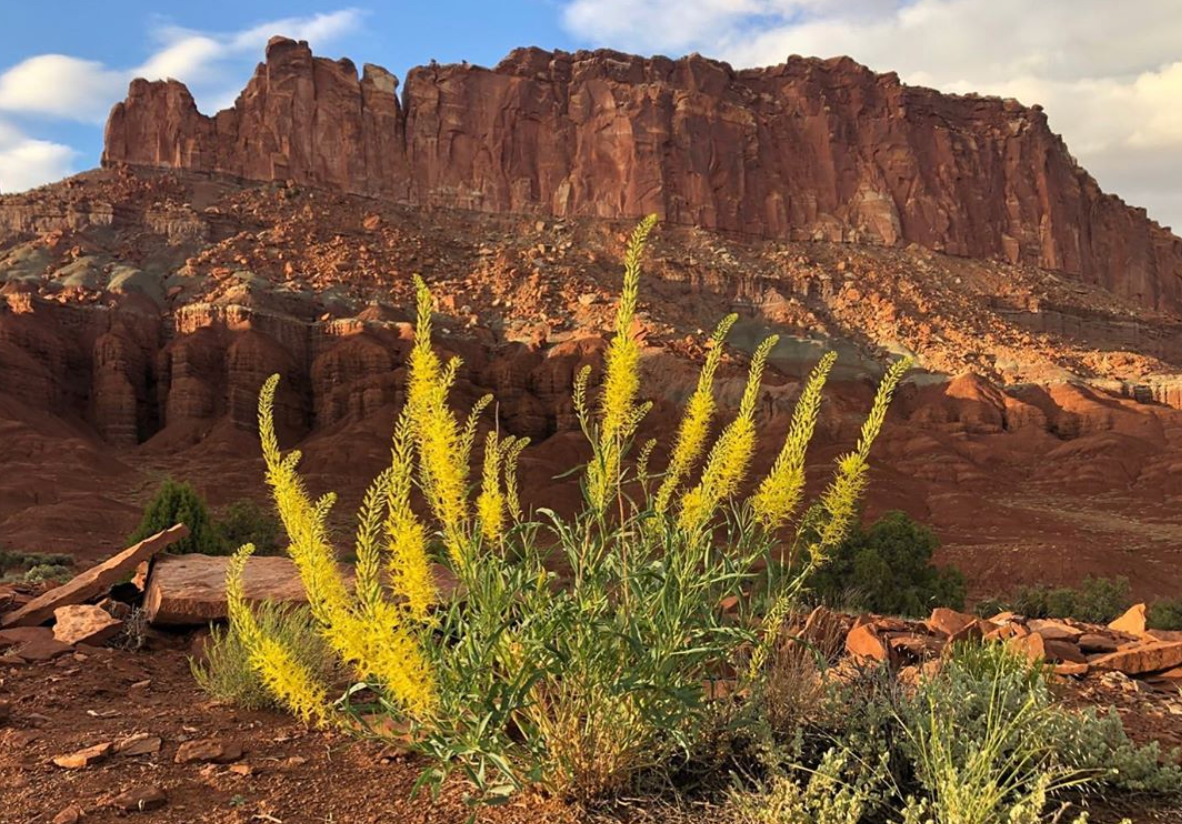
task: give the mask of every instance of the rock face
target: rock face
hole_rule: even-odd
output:
[[[306,43],[277,37],[234,107],[209,117],[199,113],[187,89],[178,82],[133,81],[127,99],[113,108],[107,127],[103,164],[160,166],[317,186],[425,205],[488,211],[619,218],[655,212],[668,221],[779,239],[820,239],[892,245],[914,243],[951,254],[1032,263],[1097,283],[1150,309],[1182,309],[1182,240],[1101,188],[1075,161],[1040,109],[1011,100],[951,95],[902,84],[895,74],[877,74],[847,58],[822,60],[793,57],[780,66],[739,71],[699,56],[648,59],[607,51],[567,53],[518,48],[491,70],[465,64],[412,68],[400,103],[393,74],[368,64],[359,77],[352,61],[315,58]]]

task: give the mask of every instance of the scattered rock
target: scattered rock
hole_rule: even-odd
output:
[[[1139,603],[1131,607],[1122,615],[1108,625],[1109,629],[1135,636],[1144,635],[1146,631],[1147,613],[1146,603]]]
[[[134,787],[123,792],[112,799],[111,804],[115,807],[126,812],[141,812],[159,809],[167,804],[167,795],[162,788],[155,786],[146,786],[144,787]]]
[[[243,756],[243,750],[240,744],[233,742],[228,742],[217,739],[205,739],[184,742],[180,745],[174,758],[175,763],[181,764],[202,763],[228,764],[238,760]]]
[[[202,626],[227,617],[226,574],[229,558],[222,556],[187,554],[160,558],[152,566],[145,593],[144,608],[151,624],[169,626]],[[243,577],[243,583],[246,599],[251,602],[269,601],[284,603],[306,603],[306,593],[293,563],[286,557],[251,557],[247,563]],[[458,584],[451,572],[441,565],[435,564],[432,571],[442,599],[450,599]],[[342,574],[351,579],[352,568],[342,564]]]
[[[34,627],[50,619],[59,607],[86,602],[98,596],[132,572],[138,565],[189,534],[189,527],[180,524],[156,534],[82,573],[70,581],[43,594],[16,611],[4,615],[0,622],[1,627]]]
[[[951,640],[960,640],[972,637],[981,638],[984,634],[980,620],[975,616],[945,608],[936,608],[925,622],[926,626],[934,632],[941,633]]]
[[[114,753],[128,757],[158,753],[162,745],[162,740],[159,736],[151,735],[147,733],[137,733],[114,741]]]
[[[1047,640],[1075,642],[1081,637],[1083,631],[1068,624],[1059,621],[1040,619],[1032,619],[1026,624],[1029,630],[1040,635]]]
[[[1086,632],[1081,634],[1078,640],[1078,644],[1081,650],[1086,653],[1107,653],[1116,651],[1119,647],[1119,641],[1111,635],[1092,632]]]
[[[889,659],[888,649],[879,636],[872,624],[864,623],[855,627],[846,637],[846,651],[857,660],[861,662],[874,661],[883,662]]]
[[[1093,668],[1119,671],[1128,675],[1136,675],[1173,669],[1182,665],[1182,642],[1154,642],[1112,652],[1095,658],[1090,661]]]
[[[111,752],[113,746],[111,742],[104,742],[69,754],[56,756],[51,760],[55,765],[64,769],[83,769],[105,759]]]
[[[122,621],[115,618],[105,610],[98,606],[84,605],[68,605],[58,608],[54,613],[56,623],[53,629],[55,639],[66,644],[73,645],[82,643],[96,645],[100,645],[117,635],[124,625]]]
[[[1043,642],[1046,660],[1052,662],[1081,664],[1086,665],[1087,659],[1076,644],[1066,640],[1047,638],[1043,635]]]
[[[1046,642],[1042,635],[1035,633],[1030,633],[1024,636],[1011,637],[1008,642],[1012,648],[1025,654],[1031,662],[1047,660],[1047,653]]]
[[[85,814],[82,808],[76,804],[72,804],[59,812],[52,820],[52,824],[79,824],[82,820]]]
[[[6,659],[16,664],[51,660],[72,651],[71,645],[55,640],[53,630],[43,627],[22,627],[0,630],[0,649],[7,649]]]
[[[146,587],[144,609],[152,625],[182,626],[204,625],[227,617],[226,576],[229,558],[195,554],[162,557],[152,565]],[[245,595],[249,602],[306,603],[306,592],[292,561],[285,557],[251,557],[242,576]]]
[[[1089,671],[1090,667],[1086,662],[1082,663],[1076,662],[1064,662],[1055,665],[1053,671],[1056,675],[1071,677],[1084,677]]]

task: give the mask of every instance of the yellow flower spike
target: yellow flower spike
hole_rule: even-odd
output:
[[[460,459],[466,467],[470,465],[471,449],[474,442],[480,417],[493,400],[493,394],[485,394],[473,406],[467,419],[461,439]]]
[[[268,473],[268,482],[273,488],[276,505],[291,543],[289,552],[305,587],[312,613],[326,642],[341,659],[354,666],[362,678],[374,677],[408,713],[428,713],[434,699],[433,674],[416,641],[401,620],[405,610],[380,596],[368,598],[363,590],[361,601],[355,601],[347,587],[328,539],[327,518],[336,497],[328,494],[312,503],[296,471],[296,458],[280,455],[272,413],[277,377],[267,381],[260,396],[260,431]],[[293,689],[278,682],[280,675],[277,671],[271,677],[278,689]],[[269,655],[277,661],[281,654],[270,647]],[[362,518],[372,525],[372,513]],[[372,584],[362,584],[372,591]]]
[[[597,439],[597,456],[588,466],[588,493],[593,509],[602,513],[618,486],[621,460],[627,438],[633,433],[637,422],[635,400],[639,387],[640,344],[632,330],[639,293],[640,262],[647,239],[657,221],[656,215],[649,215],[636,226],[629,240],[625,257],[624,283],[617,307],[615,332],[605,355],[604,379],[600,404]]]
[[[753,355],[747,380],[736,417],[723,431],[710,451],[699,484],[683,496],[678,521],[681,528],[691,533],[696,533],[705,528],[720,503],[734,494],[743,480],[756,446],[755,408],[768,355],[779,339],[774,334],[763,341]]]
[[[416,277],[417,317],[414,345],[411,352],[407,400],[418,450],[422,489],[434,514],[442,526],[445,546],[458,570],[467,566],[469,526],[467,487],[468,464],[464,457],[464,433],[447,403],[447,390],[459,364],[454,358],[443,370],[430,342],[432,296],[423,281]]]
[[[506,507],[514,521],[519,522],[522,516],[519,494],[519,487],[517,473],[519,458],[524,449],[528,446],[530,439],[525,437],[521,438],[509,437],[505,442],[502,448]]]
[[[392,469],[388,468],[376,477],[365,493],[358,517],[358,526],[355,540],[356,572],[356,591],[359,602],[367,605],[375,603],[383,598],[383,585],[381,579],[382,558],[379,540],[382,530],[383,511],[388,499],[388,492]]]
[[[575,377],[573,387],[572,402],[577,418],[585,431],[589,422],[586,395],[588,383],[592,371],[590,365],[586,365],[579,370]]]
[[[281,454],[275,430],[273,408],[279,378],[276,374],[266,381],[260,394],[259,407],[260,438],[267,468],[266,481],[272,488],[277,510],[290,541],[289,553],[308,591],[309,603],[314,617],[322,624],[331,624],[334,616],[350,609],[353,600],[337,564],[334,551],[328,539],[327,519],[336,496],[327,495],[312,503],[297,472],[298,451],[285,456]]]
[[[403,599],[412,618],[421,623],[428,620],[430,610],[438,596],[428,556],[426,530],[411,508],[410,500],[413,481],[413,438],[409,416],[405,408],[396,423],[387,493],[385,534],[389,555],[388,568],[391,590]]]
[[[808,378],[795,407],[791,423],[782,448],[770,471],[750,500],[754,516],[764,529],[771,531],[783,526],[793,515],[803,495],[805,479],[805,459],[808,446],[812,439],[821,404],[823,387],[836,359],[836,353],[827,353],[814,368]]]
[[[643,484],[647,484],[649,477],[649,464],[652,453],[658,443],[654,437],[645,442],[638,455],[636,463],[636,471],[638,480]]]
[[[684,414],[679,426],[674,447],[665,475],[654,502],[654,510],[660,513],[666,512],[674,494],[682,481],[693,469],[704,450],[716,406],[713,391],[713,380],[723,352],[722,343],[738,316],[731,313],[718,324],[710,341],[711,347],[701,371],[695,390],[687,402]]]
[[[879,386],[870,412],[861,429],[860,437],[855,450],[838,458],[834,479],[818,501],[826,517],[816,540],[809,547],[810,554],[817,563],[823,560],[845,539],[857,515],[857,504],[868,483],[868,458],[871,447],[881,430],[893,395],[904,374],[910,368],[912,361],[906,357],[891,364]]]
[[[373,612],[356,622],[356,630],[363,645],[364,657],[355,661],[359,674],[376,679],[412,718],[423,719],[433,712],[438,702],[434,674],[416,639],[402,624],[403,613],[400,607],[384,600]]]
[[[504,498],[502,494],[500,480],[500,466],[502,454],[497,433],[493,430],[487,433],[484,455],[481,491],[477,499],[477,510],[482,538],[491,543],[497,543],[502,536],[504,524]]]
[[[871,410],[862,427],[856,450],[839,457],[834,478],[818,502],[824,519],[817,535],[807,547],[809,567],[815,567],[827,561],[831,553],[847,536],[857,517],[859,501],[868,483],[868,457],[871,446],[880,432],[896,388],[912,362],[906,357],[892,364],[879,385]],[[782,624],[794,605],[794,592],[782,592],[773,603],[764,620],[764,631],[751,656],[748,667],[748,677],[754,679],[764,667]],[[798,580],[808,579],[806,570]]]
[[[247,544],[238,550],[231,559],[227,573],[227,590],[228,614],[232,630],[238,636],[247,652],[250,665],[269,692],[303,722],[317,726],[325,726],[331,719],[331,710],[327,698],[327,689],[280,641],[265,634],[257,623],[251,608],[245,599],[242,579],[247,560],[254,553],[254,545]]]

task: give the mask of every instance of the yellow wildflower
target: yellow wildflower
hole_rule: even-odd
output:
[[[638,299],[641,257],[648,236],[656,224],[656,215],[650,215],[640,222],[630,237],[625,258],[624,284],[617,308],[615,332],[606,352],[604,378],[601,397],[595,457],[588,466],[588,493],[592,507],[597,511],[603,511],[619,484],[620,463],[626,442],[634,432],[638,421],[635,399],[639,388],[640,345],[632,329]],[[576,384],[576,404],[580,400]]]
[[[392,591],[404,599],[411,617],[421,622],[426,620],[431,606],[436,602],[437,594],[428,557],[426,529],[411,508],[410,500],[413,468],[412,444],[413,438],[409,416],[404,409],[396,425],[392,453],[392,461],[387,489],[387,513],[385,533],[389,554],[388,569]]]
[[[477,500],[477,509],[482,537],[495,544],[502,536],[504,524],[504,497],[501,490],[500,477],[500,464],[502,455],[497,433],[493,430],[487,433],[484,455],[481,490]]]
[[[802,497],[805,479],[805,459],[807,448],[812,438],[819,412],[823,387],[836,358],[835,353],[827,353],[810,374],[795,408],[792,420],[782,448],[768,475],[764,479],[751,499],[752,509],[757,521],[767,530],[776,530],[792,516]]]
[[[306,723],[322,726],[332,720],[326,687],[277,639],[264,634],[245,598],[242,578],[246,562],[254,551],[254,545],[246,544],[231,559],[227,574],[228,613],[232,631],[238,636],[247,652],[251,668],[256,672],[265,688],[296,716]]]
[[[682,481],[692,470],[700,457],[706,443],[716,406],[713,391],[713,380],[723,352],[722,343],[738,315],[730,314],[720,322],[711,339],[711,347],[701,371],[695,390],[687,402],[684,414],[679,426],[674,447],[665,476],[655,498],[653,509],[661,514],[666,511],[676,490]]]
[[[684,495],[678,521],[682,529],[692,533],[705,528],[717,509],[718,504],[735,493],[744,478],[756,445],[755,408],[768,355],[778,341],[778,337],[773,335],[763,341],[753,355],[747,381],[736,418],[725,428],[711,450],[698,485]]]

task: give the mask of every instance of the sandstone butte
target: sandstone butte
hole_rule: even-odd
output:
[[[901,245],[912,243],[954,255],[1034,264],[1098,284],[1149,309],[1182,310],[1182,240],[1118,198],[1108,194],[1077,164],[1039,106],[977,95],[957,96],[903,84],[894,73],[878,74],[846,57],[823,60],[793,56],[777,67],[741,70],[699,56],[642,58],[610,51],[551,52],[533,48],[516,49],[492,70],[471,65],[434,65],[409,70],[401,100],[395,75],[374,66],[315,57],[306,43],[274,37],[252,79],[232,107],[211,117],[200,114],[187,88],[177,81],[134,80],[126,100],[114,106],[105,131],[104,166],[153,166],[232,175],[256,181],[284,181],[432,207],[571,217],[630,218],[653,211],[671,222],[780,240],[824,240]]]

